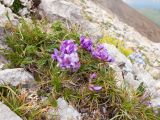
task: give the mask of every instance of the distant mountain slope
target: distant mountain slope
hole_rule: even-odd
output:
[[[133,27],[140,33],[144,36],[155,42],[160,42],[160,27],[146,17],[141,14],[134,9],[127,5],[127,4],[120,0],[93,0],[97,5],[101,6],[104,10],[108,11],[108,9],[114,14],[123,22]]]
[[[141,8],[143,9],[138,8],[137,10],[141,13],[146,16],[160,26],[160,9],[156,9],[146,8]]]

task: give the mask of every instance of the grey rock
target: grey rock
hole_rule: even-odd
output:
[[[0,48],[2,49],[4,46],[4,37],[5,33],[4,32],[4,28],[0,27]]]
[[[117,66],[121,66],[119,65],[124,63],[123,69],[128,72],[128,71],[132,71],[133,67],[131,61],[117,49],[115,46],[105,43],[104,45],[108,50],[109,54],[114,58],[115,58],[116,67]]]
[[[29,14],[29,12],[27,8],[25,6],[22,10],[21,8],[18,13],[22,16],[25,16]]]
[[[82,6],[79,6],[75,4],[73,3],[75,2],[63,0],[51,0],[45,1],[47,0],[41,0],[41,3],[39,7],[45,15],[46,16],[51,20],[56,20],[60,18],[65,21],[67,20],[71,22],[72,23],[80,25],[82,27],[83,31],[85,31],[92,35],[92,37],[97,38],[100,36],[102,36],[101,28],[99,24],[90,22],[90,21],[86,19],[86,16],[88,15],[84,14],[84,12]]]
[[[4,37],[5,35],[4,30],[1,26],[0,29],[0,49],[7,49],[8,48],[4,41]],[[7,63],[9,62],[3,57],[5,56],[1,55],[0,56],[0,70],[4,68],[2,67]]]
[[[102,44],[107,48],[109,54],[116,60],[111,64],[109,65],[115,70],[116,74],[116,77],[117,75],[116,79],[118,83],[117,84],[118,86],[122,86],[124,83],[129,85],[129,87],[131,87],[135,89],[137,89],[139,85],[141,82],[134,79],[135,74],[134,76],[133,72],[134,74],[133,68],[134,68],[130,60],[118,50],[115,46],[108,44],[104,43],[106,44]],[[123,77],[122,75],[123,73]]]
[[[10,108],[2,103],[1,101],[0,103],[0,120],[22,120],[20,117],[10,110]]]
[[[61,120],[81,120],[81,114],[70,105],[62,98],[58,98],[57,101],[58,105],[57,108],[59,109],[53,109],[55,108],[50,109],[47,114],[48,115],[47,118],[49,120],[54,120],[52,119]]]
[[[14,0],[3,0],[3,3],[7,6],[9,7],[13,5]]]
[[[0,84],[10,84],[14,86],[16,86],[20,84],[30,84],[35,82],[34,79],[34,78],[31,74],[27,72],[22,68],[16,68],[14,69],[7,69],[0,71]]]
[[[18,16],[12,12],[12,10],[8,7],[4,7],[6,6],[0,3],[0,27],[5,27],[5,25],[11,22],[12,24],[17,25],[18,23],[18,19],[17,21],[18,17]],[[3,0],[5,1],[7,0]]]

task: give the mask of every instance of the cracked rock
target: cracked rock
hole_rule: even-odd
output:
[[[16,86],[20,84],[26,84],[34,82],[34,78],[31,74],[27,72],[22,68],[17,68],[13,69],[7,69],[0,71],[0,84],[10,84],[14,86]]]
[[[10,110],[10,108],[2,103],[1,101],[0,103],[0,120],[22,120],[20,117]]]

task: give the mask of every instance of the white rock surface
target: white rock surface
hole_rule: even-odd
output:
[[[132,71],[133,67],[131,62],[126,56],[121,53],[120,52],[115,46],[105,43],[104,44],[104,45],[107,49],[110,55],[114,57],[112,58],[115,58],[115,63],[117,67],[119,64],[125,63],[125,67],[124,65],[125,68],[125,71],[130,72],[128,71]]]
[[[22,120],[20,117],[10,110],[10,108],[2,103],[1,101],[0,103],[0,120]]]
[[[7,6],[9,7],[13,5],[14,0],[3,0],[3,3]]]
[[[18,17],[16,15],[12,13],[11,9],[8,7],[6,7],[0,3],[0,27],[5,27],[6,24],[9,23],[9,19],[13,24],[17,24],[18,23],[17,19],[14,18]]]
[[[20,0],[21,4],[29,9],[30,9],[32,5],[31,4],[31,0]]]
[[[18,13],[22,16],[24,16],[28,14],[29,14],[29,12],[27,8],[25,6],[22,10],[21,8]]]
[[[67,19],[73,21],[71,20],[75,21],[79,19],[81,20],[83,19],[79,17],[81,17],[80,8],[71,2],[68,2],[64,0],[51,0],[45,1],[47,0],[42,0],[40,6],[40,8],[44,9],[44,7],[45,7],[45,12],[50,16],[55,15],[59,15],[59,16]],[[46,8],[45,6],[47,6]],[[62,9],[59,9],[60,8]]]
[[[59,98],[57,101],[58,104],[57,109],[50,109],[48,113],[47,112],[48,116],[48,119],[51,120],[55,119],[58,120],[81,120],[81,114],[70,105],[62,98]]]
[[[4,36],[5,32],[4,34],[4,29],[0,27],[0,49],[7,49],[8,48],[4,41]],[[0,70],[2,70],[5,64],[9,62],[3,57],[5,56],[1,55],[0,55]]]
[[[28,1],[29,0],[20,0],[21,4],[25,6],[27,5]]]
[[[101,35],[102,35],[101,31],[100,26],[99,24],[93,23],[84,18],[88,16],[86,15],[83,16],[83,10],[82,6],[77,6],[79,5],[74,4],[74,2],[65,0],[41,0],[41,3],[39,7],[44,13],[46,17],[52,20],[63,19],[71,21],[71,23],[75,23],[81,25],[84,30],[85,31],[86,31],[90,34],[94,36]],[[60,8],[62,9],[59,9]]]
[[[20,84],[23,84],[30,83],[34,82],[34,78],[31,74],[27,72],[22,68],[17,68],[13,69],[7,69],[0,71],[0,84],[5,84],[3,83],[8,84],[10,84],[14,86],[16,86]]]

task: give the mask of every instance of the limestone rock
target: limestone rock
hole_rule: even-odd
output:
[[[7,49],[7,46],[4,41],[4,29],[0,27],[0,49]],[[9,62],[3,57],[5,56],[1,55],[0,56],[0,70],[2,70],[4,65]]]
[[[5,33],[4,32],[4,28],[0,27],[0,49],[4,49],[8,47],[7,46],[5,43],[4,39]]]
[[[128,71],[132,71],[133,68],[132,65],[131,61],[117,49],[115,46],[105,43],[104,45],[107,49],[110,55],[114,58],[115,58],[115,62],[117,66],[124,63],[125,70]]]
[[[7,6],[9,7],[13,5],[14,0],[3,0],[3,3]]]
[[[128,86],[131,87],[135,89],[137,89],[141,82],[134,79],[134,75],[135,76],[133,72],[133,68],[134,68],[130,60],[118,50],[115,46],[108,44],[104,43],[106,44],[102,44],[107,48],[109,54],[116,60],[111,64],[110,65],[115,71],[117,76],[116,79],[117,77],[118,86],[122,86],[124,83],[125,82],[130,85]],[[122,75],[123,73],[123,77]]]
[[[64,0],[59,0],[61,1],[55,0],[51,0],[45,1],[47,0],[42,0],[40,6],[40,8],[44,10],[48,15],[48,16],[52,16],[54,17],[53,15],[62,17],[68,20],[74,21],[78,21],[77,22],[82,20],[80,10],[80,8],[72,3],[73,2],[68,2]],[[60,8],[62,9],[59,9]]]
[[[31,2],[31,0],[20,0],[21,4],[29,9],[32,7]]]
[[[20,117],[10,110],[10,108],[5,105],[1,102],[0,103],[0,120],[22,120]]]
[[[28,14],[29,14],[29,12],[27,8],[25,6],[22,10],[21,8],[18,13],[22,16],[24,16]]]
[[[26,6],[28,2],[28,0],[20,0],[21,4],[24,6]]]
[[[59,98],[57,101],[58,105],[57,108],[59,109],[50,109],[48,113],[47,112],[48,116],[48,119],[51,120],[55,119],[58,120],[81,120],[81,114],[70,105],[62,98]]]
[[[17,19],[14,18],[18,17],[13,13],[12,14],[12,10],[10,8],[6,7],[0,3],[0,27],[5,27],[5,25],[11,21],[13,24],[17,24],[18,23]]]
[[[16,86],[20,84],[25,84],[34,82],[34,79],[32,75],[24,70],[23,68],[17,68],[13,69],[7,69],[0,71],[0,84],[5,84],[3,83],[14,85],[12,86]]]
[[[61,0],[41,0],[41,3],[39,7],[46,16],[51,20],[56,20],[61,18],[62,20],[66,20],[70,21],[73,25],[73,23],[76,24],[81,25],[82,29],[90,34],[94,37],[97,37],[102,36],[101,28],[99,24],[90,22],[89,20],[86,20],[87,15],[85,14],[83,14],[83,9],[82,7],[75,4],[71,1]],[[60,8],[62,9],[59,9]]]
[[[149,66],[147,66],[146,69],[153,77],[155,79],[160,79],[160,68],[153,67]]]

